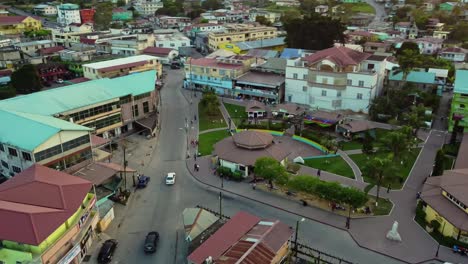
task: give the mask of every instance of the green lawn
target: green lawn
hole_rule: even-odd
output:
[[[370,5],[366,3],[346,3],[342,5],[349,6],[350,6],[352,12],[355,13],[368,13],[375,14],[375,9]]]
[[[234,104],[224,103],[224,105],[230,116],[232,120],[236,126],[240,124],[242,119],[247,119],[247,114],[245,111],[245,107],[243,106],[236,105]]]
[[[397,169],[396,175],[402,178],[404,180],[401,182],[397,180],[391,183],[391,189],[400,189],[408,176],[419,153],[421,149],[416,147],[408,156],[408,157],[402,165],[400,162],[395,161],[395,165]],[[354,155],[349,155],[352,160],[357,164],[361,171],[363,171],[366,164],[368,160],[368,156],[364,154],[352,154]],[[371,178],[364,174],[363,175],[364,180],[369,183],[375,183],[375,179]],[[382,156],[387,155],[387,153],[377,153],[376,156]],[[385,183],[385,187],[387,186]]]
[[[453,163],[455,162],[455,158],[454,158],[450,156],[445,156],[444,159],[445,159],[444,162],[444,170],[451,170],[452,168]]]
[[[199,135],[199,145],[198,150],[203,156],[211,154],[213,150],[214,144],[231,135],[225,130],[221,130],[219,131],[215,131],[202,134]]]
[[[362,149],[362,144],[361,142],[356,140],[346,142],[344,141],[340,144],[342,144],[342,150],[346,151],[347,150],[348,150]]]
[[[378,203],[378,207],[373,207],[373,211],[374,215],[388,215],[390,212],[393,206],[393,204],[390,200],[381,198],[379,198]],[[375,197],[372,198],[375,200]]]
[[[198,113],[199,119],[199,131],[202,131],[210,129],[218,128],[227,127],[227,126],[221,113],[219,109],[217,109],[217,111],[215,115],[208,115],[205,110],[201,104],[199,104],[199,115]]]
[[[335,157],[323,158],[319,158],[309,159],[305,160],[305,165],[314,168],[318,169],[346,177],[350,178],[354,178],[354,174],[350,166],[339,156]]]

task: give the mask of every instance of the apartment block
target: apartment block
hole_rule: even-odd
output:
[[[213,32],[209,33],[208,41],[208,45],[211,50],[215,50],[218,49],[219,45],[225,43],[231,43],[249,41],[259,40],[273,38],[277,37],[277,29],[273,27],[257,26],[246,24],[235,24],[231,25],[227,24],[229,25],[225,25],[225,32]]]
[[[455,75],[455,80],[451,108],[451,112],[449,118],[449,131],[452,131],[456,122],[455,120],[459,120],[458,125],[462,127],[464,131],[467,131],[468,123],[468,70],[456,70]]]
[[[151,71],[155,71],[158,76],[161,76],[162,72],[162,64],[157,57],[146,55],[138,55],[129,57],[111,60],[92,63],[86,64],[83,65],[83,69],[84,77],[90,79],[113,78],[127,75],[140,72]]]
[[[286,70],[285,101],[298,104],[307,105],[312,108],[328,110],[349,110],[366,113],[373,98],[379,94],[382,88],[385,72],[386,57],[374,55],[357,51],[346,47],[334,47],[328,49],[322,50],[310,55],[300,58],[288,60]]]

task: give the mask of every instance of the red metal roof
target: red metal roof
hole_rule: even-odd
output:
[[[132,63],[122,64],[114,66],[107,67],[99,69],[100,72],[107,72],[117,70],[124,68],[134,67],[146,65],[147,61],[139,61],[141,62],[136,62]]]
[[[53,54],[60,51],[66,49],[62,46],[53,46],[55,47],[41,48],[39,51],[40,54],[43,55],[48,55]]]
[[[1,221],[0,230],[0,240],[7,240],[32,245],[38,245],[43,241],[70,217],[74,214],[91,188],[92,183],[88,181],[41,165],[35,164],[4,183],[0,185],[0,217]]]
[[[22,22],[23,20],[27,18],[27,16],[0,16],[0,25],[9,25],[18,24]]]
[[[188,258],[192,263],[201,264],[210,256],[214,259],[218,258],[230,247],[234,244],[260,221],[260,218],[249,214],[245,212],[239,212],[234,216],[225,224],[214,234],[208,238],[205,242],[192,253]]]
[[[152,55],[159,55],[168,56],[171,51],[173,51],[173,49],[168,48],[152,47],[148,47],[143,50],[144,55],[145,54]]]
[[[1,70],[0,73],[0,77],[10,76],[12,75],[12,71],[10,70]]]
[[[315,63],[322,60],[327,59],[332,61],[341,67],[345,67],[349,65],[356,65],[360,63],[364,60],[368,58],[371,54],[361,52],[342,46],[334,47],[319,51],[315,53],[304,58],[304,59],[310,63]]]
[[[243,65],[239,64],[232,64],[220,62],[218,60],[210,58],[200,58],[198,59],[191,59],[191,65],[195,66],[199,66],[215,68],[230,69],[239,69],[243,67]]]

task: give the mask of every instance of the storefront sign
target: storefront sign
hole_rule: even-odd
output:
[[[71,263],[76,256],[81,252],[81,249],[80,244],[78,244],[73,248],[56,264],[67,264]]]

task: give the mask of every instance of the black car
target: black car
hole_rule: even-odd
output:
[[[118,243],[115,239],[108,239],[110,240],[106,240],[103,244],[98,255],[98,263],[103,264],[105,264],[110,262],[115,251],[117,247]]]
[[[159,233],[154,231],[152,231],[147,234],[144,245],[144,252],[147,253],[155,253],[159,238]]]

